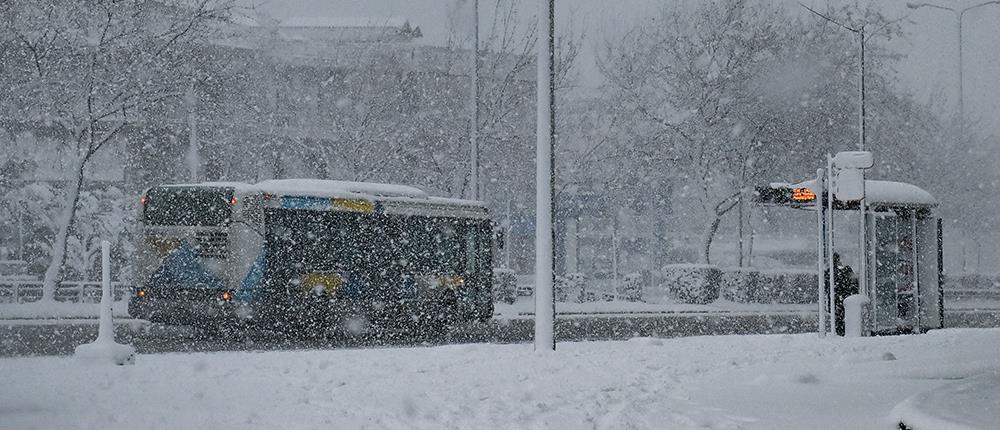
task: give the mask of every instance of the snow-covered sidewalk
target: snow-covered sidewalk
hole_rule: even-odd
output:
[[[88,318],[97,318],[100,313],[100,303],[94,303],[56,302],[58,301],[44,302],[35,302],[14,304],[10,303],[0,303],[0,320],[41,319]],[[113,310],[115,318],[128,318],[128,300],[114,301]]]
[[[846,339],[818,339],[815,334],[699,337],[663,340],[644,338],[621,342],[562,343],[554,354],[532,353],[531,346],[478,344],[437,347],[315,351],[142,355],[132,367],[86,365],[69,357],[0,359],[0,428],[142,428],[283,429],[340,428],[503,428],[518,429],[643,428],[676,429],[700,428],[795,429],[893,428],[891,410],[904,399],[954,381],[1000,368],[1000,329],[951,329],[918,336]]]

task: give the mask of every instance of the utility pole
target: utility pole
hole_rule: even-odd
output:
[[[479,152],[479,94],[480,84],[479,80],[480,68],[479,35],[479,0],[473,0],[473,45],[472,49],[473,61],[473,65],[471,79],[471,94],[472,116],[470,132],[470,159],[471,168],[470,177],[471,199],[476,200],[480,199],[479,172],[480,157]]]
[[[553,222],[554,206],[553,193],[555,177],[554,148],[555,134],[554,72],[554,0],[539,0],[538,23],[538,34],[544,36],[540,38],[537,53],[537,91],[536,166],[536,228],[535,321],[535,351],[555,350],[554,327],[555,323],[554,280],[554,235]]]
[[[189,182],[194,183],[199,182],[199,169],[200,165],[199,146],[200,146],[197,128],[197,108],[196,79],[191,78],[185,97],[188,109],[188,122],[189,132],[187,160],[189,175]]]

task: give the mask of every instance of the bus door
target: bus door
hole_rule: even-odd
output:
[[[919,316],[919,286],[916,275],[918,261],[915,237],[917,224],[915,212],[906,210],[898,210],[888,213],[879,213],[874,215],[874,279],[872,279],[872,313],[874,333],[896,333],[918,329],[920,325]]]

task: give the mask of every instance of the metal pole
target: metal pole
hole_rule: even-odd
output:
[[[835,306],[834,291],[836,287],[835,274],[836,269],[833,258],[835,246],[834,241],[835,224],[834,223],[834,193],[835,185],[833,173],[832,157],[827,153],[827,166],[829,197],[827,201],[828,206],[827,215],[827,232],[828,282],[829,286],[828,297],[829,328],[829,332],[835,335]]]
[[[24,262],[24,236],[25,238],[23,223],[23,219],[24,209],[23,205],[19,204],[17,206],[18,219],[17,217],[18,241],[18,259]]]
[[[957,22],[958,35],[957,39],[958,43],[958,68],[957,72],[958,82],[958,98],[959,124],[959,144],[964,138],[965,117],[964,112],[964,90],[963,51],[963,20],[964,14],[968,9],[964,9],[956,14],[958,23]]]
[[[185,96],[188,107],[188,112],[189,142],[187,158],[189,173],[189,179],[191,183],[197,183],[199,179],[200,158],[199,151],[200,144],[197,127],[197,97],[195,85],[196,81],[193,77],[190,82]]]
[[[823,303],[825,281],[823,275],[825,271],[826,252],[825,245],[826,224],[825,223],[825,205],[823,199],[827,194],[825,179],[825,173],[823,169],[818,169],[816,181],[817,185],[816,196],[817,228],[818,232],[817,239],[817,262],[818,298],[817,302],[818,306],[818,333],[820,337],[825,337],[826,333],[824,306]]]
[[[555,350],[554,324],[555,320],[553,285],[554,281],[553,260],[553,201],[552,196],[554,177],[553,149],[554,137],[553,63],[554,51],[554,0],[539,0],[538,26],[539,34],[545,35],[537,50],[537,87],[536,162],[536,248],[535,303],[535,350]]]
[[[865,88],[865,29],[862,24],[858,32],[860,41],[859,45],[859,100],[860,98],[859,119],[859,151],[865,151],[866,143],[866,111]],[[866,201],[864,197],[859,201],[859,213],[860,217],[859,224],[859,293],[864,294],[868,291],[868,275],[867,228]],[[863,195],[864,196],[866,192],[865,170],[861,170]]]
[[[920,317],[921,307],[918,274],[920,269],[919,264],[918,248],[916,211],[910,211],[911,254],[912,262],[912,279],[913,301],[914,307],[911,311],[915,312],[913,333],[918,334],[921,332],[921,324]]]
[[[471,93],[472,115],[470,137],[471,162],[470,183],[471,192],[470,193],[472,200],[478,200],[480,191],[479,182],[479,166],[480,162],[479,157],[479,76],[480,63],[479,54],[479,0],[473,0],[473,45],[472,49],[473,61],[473,70],[471,78],[471,85],[472,89]]]
[[[866,114],[865,91],[865,31],[863,25],[858,32],[859,38],[859,104],[859,151],[865,151],[866,141]]]

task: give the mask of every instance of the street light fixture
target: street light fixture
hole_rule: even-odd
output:
[[[823,19],[858,35],[859,47],[859,81],[858,86],[859,94],[859,120],[858,153],[866,152],[866,114],[865,91],[865,49],[866,35],[864,22],[859,28],[851,27],[809,7],[804,4],[800,3],[803,8]],[[868,278],[869,274],[868,264],[867,215],[865,199],[860,199],[859,204],[859,270],[859,289],[862,294],[869,294]],[[863,169],[860,173],[860,184],[861,194],[863,197],[865,185]],[[831,233],[830,243],[832,243],[832,224]],[[830,199],[832,203],[832,194]],[[828,168],[828,172],[832,169]]]
[[[535,320],[535,350],[555,350],[554,326],[555,322],[555,307],[553,290],[554,278],[554,231],[553,227],[555,170],[554,146],[555,138],[555,105],[554,101],[555,55],[554,37],[555,17],[555,0],[538,0],[539,11],[537,24],[539,37],[537,52],[537,80],[536,165],[536,231]]]
[[[1000,0],[990,0],[959,9],[928,3],[907,3],[907,8],[915,10],[925,7],[949,11],[955,14],[957,23],[958,59],[957,65],[958,87],[958,96],[959,124],[960,138],[964,137],[965,116],[964,97],[963,68],[963,44],[962,40],[963,30],[963,22],[964,14],[969,11],[975,9],[992,4],[1000,4]]]

